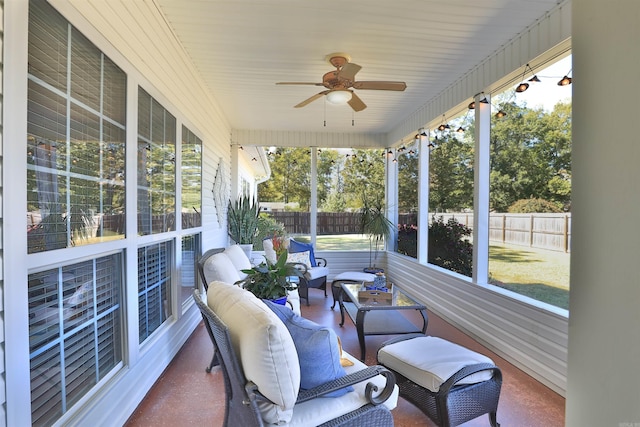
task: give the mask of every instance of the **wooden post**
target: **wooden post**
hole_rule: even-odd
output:
[[[530,247],[533,247],[534,227],[534,216],[532,213],[530,216]]]
[[[568,241],[569,233],[569,218],[568,214],[565,214],[564,229],[564,245],[565,253],[569,252],[568,251],[569,245],[569,239]]]

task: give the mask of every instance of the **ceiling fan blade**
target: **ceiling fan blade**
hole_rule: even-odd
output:
[[[325,91],[323,91],[316,94],[305,100],[294,106],[294,108],[300,108],[305,106],[312,102],[321,97],[329,92],[329,90]]]
[[[353,81],[358,71],[362,68],[360,65],[352,63],[345,63],[339,71],[338,76],[340,78],[349,80]]]
[[[348,101],[348,103],[352,108],[354,111],[358,112],[363,110],[367,107],[365,103],[354,93],[352,91],[352,97],[350,101]]]
[[[323,86],[323,83],[302,82],[277,82],[276,85],[306,85]]]
[[[395,91],[404,91],[406,88],[406,82],[382,81],[360,81],[353,83],[352,87],[356,89],[384,90]]]

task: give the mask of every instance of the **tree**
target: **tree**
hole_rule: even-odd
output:
[[[412,152],[404,153],[398,156],[398,213],[417,213],[418,209],[418,166],[419,154],[417,150],[413,150]]]
[[[530,109],[512,102],[499,104],[508,115],[500,119],[492,117],[491,145],[490,206],[492,210],[503,212],[517,200],[538,197],[568,207],[570,199],[571,163],[571,104],[558,103],[552,112],[545,112],[542,108]]]
[[[473,157],[474,151],[472,135],[473,131],[467,131],[462,138],[459,133],[445,132],[439,135],[430,154],[430,181],[429,202],[430,210],[444,211],[469,209],[473,207]]]
[[[310,180],[311,174],[310,151],[306,148],[286,148],[280,147],[270,153],[269,158],[272,174],[271,179],[263,183],[259,184],[258,192],[262,201],[298,202],[302,209],[308,209],[310,201]]]
[[[347,158],[345,162],[344,173],[344,192],[348,207],[358,209],[364,206],[364,200],[384,200],[385,190],[385,174],[384,159],[380,150],[354,150],[352,155]]]
[[[336,184],[335,176],[339,166],[339,153],[335,150],[320,150],[318,155],[317,168],[317,189],[318,205],[322,207],[329,198],[336,199],[330,196],[337,194],[339,197],[343,197],[342,189],[340,187],[340,182]]]
[[[297,202],[303,210],[308,210],[310,205],[311,187],[311,151],[307,148],[280,148],[269,152],[269,160],[272,173],[271,178],[266,182],[259,184],[258,191],[261,201]],[[318,155],[317,168],[317,188],[318,204],[322,205],[334,188],[334,176],[339,154],[334,150],[321,150]]]

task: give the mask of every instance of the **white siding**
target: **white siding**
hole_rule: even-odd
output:
[[[390,252],[387,256],[387,276],[390,281],[400,285],[421,301],[432,311],[467,333],[501,356],[558,393],[564,396],[566,388],[568,325],[566,311],[549,307],[536,307],[531,300],[512,295],[502,295],[499,290],[489,285],[485,287],[474,284],[467,278],[458,278],[438,267],[421,265],[411,258]]]
[[[106,386],[92,391],[58,421],[65,425],[122,425],[127,419],[200,321],[201,317],[195,305],[177,311],[175,318],[162,325],[155,335],[142,346],[137,344],[136,248],[158,239],[180,238],[180,231],[165,233],[161,236],[136,237],[134,233],[127,233],[127,239],[100,244],[66,249],[60,253],[26,254],[26,227],[19,227],[19,218],[24,220],[26,186],[13,186],[10,192],[2,191],[3,215],[15,217],[15,226],[3,235],[4,245],[9,238],[15,248],[3,262],[5,267],[0,274],[15,284],[8,293],[0,287],[0,300],[6,299],[5,311],[0,313],[0,320],[7,318],[12,328],[4,329],[6,337],[0,333],[0,343],[6,338],[7,345],[0,345],[7,353],[0,355],[0,403],[5,401],[4,355],[12,368],[7,383],[6,417],[3,404],[0,424],[29,425],[30,415],[24,404],[29,401],[30,378],[28,360],[28,325],[26,284],[28,269],[64,261],[63,257],[73,258],[105,251],[123,249],[127,251],[127,285],[126,306],[134,308],[127,313],[127,334],[130,338],[126,346],[125,369],[115,373]],[[137,85],[141,86],[203,140],[203,227],[189,231],[202,231],[203,249],[227,245],[226,223],[218,226],[212,197],[213,183],[219,160],[225,164],[225,179],[228,189],[230,178],[230,126],[217,103],[211,97],[152,2],[129,2],[127,12],[114,17],[109,3],[101,2],[97,11],[92,2],[78,2],[77,9],[68,2],[52,1],[64,17],[125,71],[128,78],[128,147],[136,146],[136,101]],[[9,93],[13,110],[4,112],[3,122],[12,123],[10,136],[5,129],[5,137],[17,142],[1,154],[14,160],[1,172],[19,182],[25,182],[26,168],[24,161],[26,126],[26,38],[28,2],[11,2],[8,18],[11,45],[7,56],[13,60],[2,73],[14,82]],[[135,206],[135,150],[128,150],[128,164],[133,164],[133,170],[127,166],[127,175],[132,177],[127,206]]]

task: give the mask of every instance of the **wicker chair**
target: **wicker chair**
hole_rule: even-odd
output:
[[[327,297],[327,276],[329,272],[326,259],[314,255],[313,258],[315,267],[308,267],[307,265],[299,263],[295,263],[296,267],[300,269],[302,274],[298,288],[300,299],[306,299],[306,305],[309,306],[309,289],[311,288],[323,290],[325,298]],[[263,241],[263,245],[265,252],[265,257],[269,259],[271,262],[275,262],[276,256],[271,239],[266,239]]]
[[[226,248],[215,248],[207,250],[197,261],[197,268],[206,293],[208,289],[209,283],[213,281],[222,281],[232,285],[243,278],[244,274],[240,270],[251,267],[250,261],[236,244]],[[288,303],[297,314],[300,314],[300,297],[297,290],[289,292],[288,299]],[[217,365],[217,361],[214,344],[214,353],[210,365],[206,368],[206,372],[210,372],[213,366]],[[208,332],[213,342],[213,337],[208,325],[204,322]]]
[[[197,264],[197,268],[199,272],[205,291],[208,289],[208,285],[209,281],[205,274],[204,265],[207,259],[213,255],[224,251],[224,248],[215,248],[207,251],[198,259]],[[207,373],[210,373],[213,367],[219,365],[216,348],[214,344],[214,352],[210,363],[205,369]],[[208,323],[209,322],[204,322],[207,331],[211,339],[212,343],[215,343],[213,333]]]
[[[248,427],[265,425],[258,407],[261,401],[269,401],[258,390],[255,384],[246,380],[240,360],[235,351],[231,341],[229,329],[209,306],[202,299],[198,291],[194,289],[194,299],[202,314],[204,321],[211,329],[223,374],[226,394],[225,427],[238,426]],[[374,396],[378,388],[369,382],[366,388],[366,397],[369,402],[353,411],[340,415],[333,419],[320,425],[321,427],[338,426],[393,426],[393,418],[389,409],[381,404],[394,393],[395,385],[393,374],[382,366],[372,366],[308,390],[300,390],[296,404],[319,398],[330,392],[368,380],[381,374],[388,380],[380,395]]]

